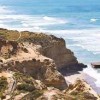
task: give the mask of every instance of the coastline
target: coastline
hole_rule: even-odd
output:
[[[100,100],[100,62],[100,46],[100,0],[75,0],[77,1],[71,0],[64,0],[60,1],[50,0],[45,1],[45,0],[15,0],[10,0],[8,3],[8,0],[0,0],[0,59],[0,100],[59,100]]]
[[[57,93],[55,90],[54,92],[57,96],[61,93],[64,97],[61,98],[66,98],[67,95],[71,96],[71,98],[78,98],[76,97],[80,96],[79,100],[81,100],[83,96],[83,98],[87,98],[86,100],[88,100],[88,98],[91,98],[94,100],[98,100],[99,96],[97,93],[97,91],[93,91],[92,84],[89,83],[93,83],[94,79],[89,76],[90,75],[85,74],[82,70],[88,66],[83,64],[84,63],[79,63],[77,59],[72,51],[66,47],[66,43],[64,39],[55,37],[56,36],[51,35],[47,35],[43,33],[37,34],[39,33],[35,33],[33,34],[32,32],[24,31],[22,32],[23,34],[19,40],[20,41],[9,41],[12,40],[14,37],[16,40],[15,34],[11,34],[9,39],[9,35],[5,33],[10,32],[10,30],[2,29],[1,28],[1,33],[3,30],[4,40],[2,37],[0,41],[1,45],[1,72],[4,70],[8,70],[8,69],[14,72],[15,72],[14,77],[16,77],[15,81],[19,79],[20,79],[20,83],[22,86],[22,88],[15,88],[14,93],[18,93],[22,90],[26,91],[26,94],[28,90],[29,92],[30,94],[27,95],[30,99],[32,95],[33,96],[35,95],[31,94],[32,92],[37,90],[40,89],[39,92],[42,90],[44,90],[40,97],[40,98],[44,96],[48,98],[47,95],[45,96],[45,90],[43,89],[46,89],[48,95],[49,91],[48,87],[52,87],[56,90],[57,88]],[[27,83],[28,79],[27,80],[27,76],[28,74],[29,80],[32,78],[32,84],[30,84],[31,82]],[[19,82],[19,80],[16,84],[17,87],[20,87]],[[31,92],[29,85],[31,85],[34,89],[33,88]],[[35,87],[35,81],[39,86],[38,88],[37,84]],[[23,82],[20,78],[17,77],[21,77],[23,78]],[[9,80],[7,76],[5,80]],[[25,88],[23,88],[23,84],[25,84]],[[38,79],[40,83],[41,81],[41,84],[37,82]],[[90,79],[90,81],[89,82],[86,80]],[[14,32],[13,29],[11,32],[15,33]],[[16,35],[18,32],[19,31],[16,31]],[[8,85],[10,82],[8,81]],[[26,89],[27,87],[28,89],[27,91]],[[63,100],[67,100],[69,99],[65,99]],[[24,80],[25,77],[26,80]],[[49,95],[52,96],[52,94]],[[24,96],[25,98],[27,97],[25,96]],[[26,73],[26,76],[23,75],[25,75]],[[76,79],[78,78],[79,80]],[[34,85],[33,83],[34,80]],[[66,92],[61,92],[64,91]],[[61,97],[56,97],[59,98]],[[54,99],[49,99],[52,100]],[[71,87],[72,85],[72,89]]]

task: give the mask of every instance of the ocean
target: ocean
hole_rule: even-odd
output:
[[[57,37],[61,37],[65,39],[66,41],[66,46],[73,51],[79,62],[81,62],[88,65],[88,68],[84,69],[84,72],[96,79],[96,82],[95,82],[98,87],[100,87],[100,70],[98,70],[91,68],[90,63],[100,61],[100,1],[98,0],[15,0],[0,0],[0,27],[9,29],[20,30],[18,31],[25,30],[34,31],[45,32],[48,34],[53,34],[57,36]]]

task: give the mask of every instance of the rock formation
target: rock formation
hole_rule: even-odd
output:
[[[76,71],[76,69],[77,69],[81,70],[84,66],[83,64],[79,64],[77,60],[72,51],[66,48],[64,39],[55,37],[56,36],[51,35],[47,35],[42,33],[38,33],[30,32],[26,31],[20,32],[21,35],[19,39],[18,36],[19,32],[17,31],[2,29],[0,29],[0,71],[1,71],[0,75],[7,78],[8,89],[4,87],[5,91],[7,89],[0,97],[1,98],[5,98],[5,100],[27,100],[59,100],[70,100],[74,100],[77,98],[70,94],[70,90],[68,85],[65,80],[64,77],[58,70],[64,70],[68,71],[72,70]],[[73,86],[72,90],[76,89],[77,88]],[[3,71],[6,74],[2,74]],[[90,99],[93,100],[97,100],[95,99]],[[10,90],[10,92],[6,91]],[[86,100],[88,100],[89,99],[84,99]],[[11,75],[10,76],[10,77],[7,76]],[[79,99],[82,100],[84,100],[83,99]]]
[[[16,44],[15,46],[15,43],[10,41],[11,42],[6,42],[5,40],[5,45],[1,46],[1,61],[2,61],[1,65],[3,69],[9,69],[13,71],[17,71],[16,70],[26,74],[30,75],[34,78],[38,80],[40,80],[46,84],[48,86],[53,86],[60,89],[63,89],[67,87],[67,85],[63,76],[57,71],[55,66],[56,66],[53,60],[43,56],[40,53],[39,56],[36,52],[35,48],[33,47],[30,48],[30,44],[27,48],[27,50],[24,46],[26,46],[24,43],[22,48],[21,44]],[[34,46],[36,47],[35,44]],[[13,45],[14,43],[14,47]],[[26,49],[26,51],[24,50]]]
[[[4,50],[8,50],[6,48],[10,49],[9,50],[10,52],[13,46],[13,50],[12,52],[16,52],[17,49],[19,49],[17,48],[21,46],[22,49],[23,45],[22,47],[21,42],[22,44],[27,42],[27,46],[32,46],[32,48],[34,44],[39,46],[35,49],[37,49],[37,53],[38,52],[42,55],[53,60],[54,60],[55,64],[56,64],[56,68],[59,69],[66,67],[73,66],[74,68],[78,66],[83,67],[85,66],[79,66],[81,65],[78,62],[76,57],[75,57],[73,52],[67,48],[66,47],[65,40],[61,38],[58,38],[52,35],[48,35],[41,33],[27,32],[29,31],[22,31],[24,32],[20,32],[21,36],[20,38],[17,42],[11,41],[10,41],[7,43],[5,43],[6,45],[2,48],[1,53],[3,49],[3,52],[4,53],[8,52],[9,51],[4,51]],[[4,33],[3,32],[5,33],[3,34],[1,34],[7,38],[4,38],[10,40],[14,40],[13,38],[19,34],[19,32],[15,31],[8,30],[4,29],[1,29],[0,32]],[[26,45],[24,49],[24,50],[27,49]],[[7,33],[10,33],[11,33],[11,34],[9,34],[7,37]],[[16,44],[19,42],[20,42],[20,44]],[[0,41],[2,42],[0,43],[5,42],[3,41]],[[9,46],[9,42],[10,42],[10,44]],[[0,47],[2,45],[2,44],[1,44]],[[13,35],[12,33],[14,33]],[[17,40],[16,38],[15,40]],[[3,43],[3,44],[3,45],[5,44]],[[11,45],[12,47],[10,47]],[[11,38],[12,36],[12,39]],[[30,45],[31,44],[33,45]]]
[[[78,62],[76,58],[73,53],[73,52],[70,51],[72,50],[67,49],[66,46],[64,39],[60,38],[57,38],[53,36],[51,36],[52,40],[53,40],[49,45],[49,46],[45,48],[44,46],[43,51],[43,55],[44,55],[54,60],[58,69],[64,67],[71,65],[78,64]]]

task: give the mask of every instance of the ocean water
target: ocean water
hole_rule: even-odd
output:
[[[61,37],[65,39],[66,41],[66,46],[72,50],[73,52],[74,50],[75,55],[78,59],[79,62],[82,62],[89,65],[87,69],[84,69],[84,72],[95,78],[98,81],[94,82],[100,87],[100,70],[96,70],[92,68],[91,69],[90,63],[93,62],[100,61],[100,0],[15,0],[0,0],[0,27],[5,28],[12,29],[16,29],[20,31],[23,30],[36,31],[43,32],[47,32],[47,34],[53,34],[59,37]]]

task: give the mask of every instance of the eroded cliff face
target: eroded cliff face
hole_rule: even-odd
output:
[[[33,44],[38,45],[41,47],[37,49],[37,53],[38,52],[44,56],[49,58],[53,60],[54,60],[55,64],[56,64],[56,68],[59,69],[66,67],[72,66],[76,66],[74,68],[78,66],[79,66],[79,64],[76,57],[75,57],[73,52],[67,48],[66,49],[66,44],[64,39],[60,38],[58,38],[52,35],[48,35],[41,33],[37,33],[25,31],[22,32],[20,32],[21,36],[18,41],[16,42],[12,41],[9,46],[9,42],[8,44],[8,48],[7,46],[7,42],[5,46],[3,42],[3,45],[4,45],[1,50],[1,54],[4,55],[4,52],[6,55],[6,52],[15,53],[16,53],[16,49],[18,52],[19,48],[18,47],[22,48],[23,47],[22,45],[18,45],[17,42],[22,43],[23,44],[25,42],[29,42],[26,44]],[[4,31],[4,33],[3,36],[7,38],[4,38],[10,40],[15,40],[13,39],[18,40],[14,38],[16,37],[14,36],[16,36],[20,33],[17,31],[12,31],[4,29],[0,29],[0,33],[1,32],[3,33]],[[27,49],[27,48],[26,46],[23,50]],[[33,47],[35,45],[29,45]],[[10,34],[7,36],[8,33],[12,33]],[[2,44],[3,40],[1,43],[1,46]],[[13,33],[15,34],[12,34]],[[11,38],[12,36],[12,39]],[[4,51],[5,50],[7,51]],[[9,53],[8,54],[9,56]]]
[[[39,53],[37,49],[39,49],[39,44],[38,46],[32,43],[31,44],[27,42],[27,43],[16,43],[16,46],[15,44],[14,46],[15,42],[9,41],[5,41],[5,44],[1,46],[1,62],[0,64],[2,69],[6,69],[7,71],[7,69],[17,72],[15,71],[20,71],[22,73],[32,76],[34,79],[39,80],[46,84],[48,86],[52,86],[60,89],[64,89],[67,88],[67,85],[63,76],[57,71],[55,63],[53,60],[47,57],[46,57]],[[28,47],[27,45],[28,44]],[[8,55],[10,56],[7,56]]]
[[[12,36],[14,34],[9,34],[7,38],[7,32],[7,31],[12,32],[14,31],[5,30],[1,30],[6,33],[3,34],[5,38],[0,38],[0,52],[1,56],[0,57],[0,61],[1,69],[9,69],[13,71],[19,71],[26,74],[30,75],[36,79],[40,80],[46,84],[46,85],[55,87],[61,89],[67,88],[67,85],[64,78],[57,70],[64,68],[67,68],[69,72],[69,69],[75,69],[78,65],[78,69],[80,68],[79,64],[77,60],[72,51],[66,48],[64,39],[60,38],[58,38],[52,35],[48,35],[41,33],[35,33],[24,31],[25,32],[20,32],[21,34],[21,36],[19,40],[17,41],[13,41],[9,40],[13,37],[15,40],[15,36]],[[19,34],[16,30],[17,35]],[[14,33],[15,35],[15,30]],[[83,66],[82,67],[83,69]]]
[[[54,41],[46,47],[45,46],[42,50],[43,55],[48,57],[54,60],[56,65],[58,69],[60,69],[64,67],[69,67],[67,66],[78,64],[77,58],[75,57],[73,52],[67,48],[66,47],[65,40],[61,38],[57,38],[53,36],[52,37],[52,38]]]
[[[0,40],[0,57],[5,58],[6,59],[11,57],[9,56],[16,54],[18,49],[17,45],[18,47],[18,43],[13,41],[10,41]]]
[[[71,86],[68,86],[63,76],[58,70],[63,70],[69,72],[70,70],[81,69],[85,66],[83,64],[79,64],[76,58],[73,53],[73,52],[66,48],[64,39],[58,38],[54,36],[41,33],[40,34],[26,31],[22,32],[20,32],[21,36],[18,41],[10,41],[12,40],[16,40],[16,34],[18,37],[19,32],[17,31],[11,31],[4,29],[0,29],[0,33],[2,32],[3,39],[1,36],[0,39],[0,69],[1,73],[0,74],[0,78],[2,76],[7,78],[8,87],[3,91],[5,91],[0,98],[4,98],[4,96],[6,100],[9,100],[13,98],[15,100],[25,100],[23,99],[34,100],[59,100],[63,98],[63,100],[73,100],[77,99],[78,96],[80,96],[80,100],[83,100],[83,96],[86,100],[89,98],[93,98],[93,100],[97,100],[97,96],[96,96],[89,94],[88,98],[85,98],[86,93],[82,93],[85,91],[81,91],[79,92],[84,94],[78,94],[77,91],[73,91],[76,89],[76,90],[80,88],[82,86],[83,88],[82,81],[77,84]],[[10,32],[15,34],[10,34],[8,35]],[[64,68],[66,69],[68,70],[64,70]],[[75,92],[74,93],[74,94],[71,93]],[[64,90],[66,91],[61,91]]]
[[[68,88],[63,91],[60,90],[56,88],[45,85],[44,83],[39,80],[37,80],[30,76],[29,75],[18,72],[7,71],[3,71],[5,72],[0,73],[0,88],[1,86],[0,91],[1,89],[0,94],[0,98],[3,100],[13,100],[11,99],[16,100],[99,100],[100,98],[96,93],[87,83],[82,80],[77,80],[74,85],[70,84]]]

